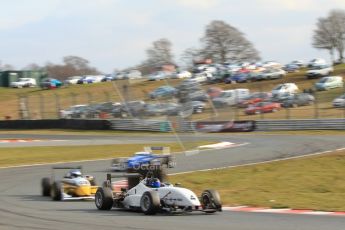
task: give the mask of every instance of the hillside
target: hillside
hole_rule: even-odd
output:
[[[32,119],[48,118],[57,118],[58,110],[63,109],[75,104],[88,104],[108,101],[119,102],[125,98],[129,100],[147,100],[147,93],[161,85],[166,84],[174,85],[178,84],[181,80],[166,80],[168,81],[144,82],[136,82],[129,84],[127,90],[122,86],[129,83],[122,81],[97,83],[86,85],[73,85],[53,90],[42,90],[38,88],[26,88],[20,89],[0,88],[0,104],[1,108],[0,115],[0,119],[4,119],[6,115],[14,119],[19,119],[19,96],[25,96],[28,101],[30,115]],[[345,117],[345,110],[333,108],[331,102],[334,98],[344,93],[344,88],[333,89],[333,90],[318,92],[315,95],[318,102],[311,106],[305,106],[286,110],[284,109],[275,113],[245,116],[242,109],[227,108],[217,111],[218,116],[212,119],[250,119],[273,118],[281,119],[292,118],[312,118],[316,117],[329,118]],[[202,86],[206,89],[211,86],[219,87],[224,89],[247,88],[253,92],[258,91],[271,91],[273,87],[280,83],[293,82],[297,84],[300,90],[312,88],[314,83],[319,79],[308,80],[304,75],[306,70],[301,70],[300,72],[287,74],[284,78],[274,80],[253,82],[237,84],[209,84]],[[196,115],[193,119],[207,119],[214,116],[214,111],[211,108],[207,113]],[[335,66],[334,75],[338,75],[345,76],[345,64]],[[119,93],[123,94],[120,97]]]

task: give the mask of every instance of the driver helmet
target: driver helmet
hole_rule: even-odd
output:
[[[159,179],[157,178],[153,178],[151,182],[151,187],[154,188],[159,188],[161,185],[161,183]]]
[[[83,174],[79,171],[81,170],[73,169],[69,172],[70,177],[73,178],[81,177],[82,175]]]

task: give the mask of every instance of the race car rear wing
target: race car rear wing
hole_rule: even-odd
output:
[[[52,169],[52,173],[51,175],[52,181],[55,181],[55,170],[62,170],[71,169],[69,170],[74,169],[79,169],[82,173],[82,166],[53,166]]]
[[[160,153],[164,155],[170,155],[170,147],[164,146],[145,146],[144,149],[145,152],[162,151]]]
[[[82,166],[55,166],[53,167],[51,168],[53,169],[82,169]]]
[[[112,174],[108,173],[107,176],[106,180],[111,182],[112,180],[112,178],[138,178],[142,177],[142,175],[138,173],[130,173],[116,174]]]
[[[111,174],[107,174],[107,178],[104,184],[102,185],[111,188],[112,188],[112,178],[124,178],[125,176],[127,183],[127,188],[130,189],[137,185],[143,178],[141,177],[143,176],[137,173],[127,173],[125,174],[115,174],[117,175]]]

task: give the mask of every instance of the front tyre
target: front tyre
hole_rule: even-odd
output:
[[[41,184],[42,190],[42,196],[50,196],[51,185],[50,182],[50,178],[42,178]]]
[[[62,186],[63,185],[59,182],[54,182],[51,187],[50,193],[52,200],[57,201],[61,201],[63,197]]]
[[[160,199],[158,193],[155,191],[146,191],[142,196],[140,202],[140,207],[142,211],[145,215],[154,215],[159,211],[160,207]]]
[[[205,212],[209,213],[213,213],[217,211],[222,211],[222,206],[220,197],[219,193],[215,190],[211,189],[210,189],[203,191],[203,193],[201,195],[201,202],[203,206]]]
[[[96,207],[100,210],[109,210],[112,208],[113,204],[113,198],[112,191],[110,188],[106,187],[99,187],[96,192],[95,197],[95,203]]]

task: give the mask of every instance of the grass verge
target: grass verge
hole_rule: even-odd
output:
[[[92,160],[116,157],[132,156],[134,152],[143,151],[144,144],[122,144],[120,145],[107,145],[85,146],[73,146],[35,147],[13,148],[0,148],[0,167],[45,163],[64,162],[83,160]],[[172,152],[181,152],[182,150],[181,146],[176,143],[157,143],[151,144],[149,143],[144,146],[169,146]],[[191,146],[210,144],[211,142],[207,141],[199,142],[187,143]]]
[[[329,211],[345,211],[345,184],[344,180],[345,170],[345,151],[339,151],[323,155],[263,164],[252,166],[246,166],[229,169],[215,170],[204,172],[199,172],[170,176],[170,181],[174,183],[179,182],[184,186],[200,194],[202,190],[209,188],[213,188],[219,191],[222,198],[223,204],[232,206],[243,205],[263,207],[280,208],[309,209]]]

